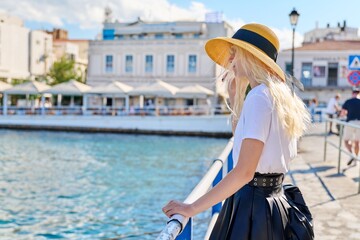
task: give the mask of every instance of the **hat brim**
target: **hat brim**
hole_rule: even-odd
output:
[[[252,54],[267,66],[273,70],[281,79],[281,80],[285,81],[285,75],[282,69],[278,66],[274,60],[269,57],[262,51],[250,44],[244,41],[236,39],[225,37],[218,37],[210,40],[205,44],[205,49],[208,55],[213,61],[222,66],[225,67],[228,62],[230,55],[229,49],[233,45],[237,46],[251,53]]]

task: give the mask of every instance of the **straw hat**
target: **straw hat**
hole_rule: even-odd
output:
[[[205,49],[209,57],[215,62],[220,65],[225,67],[228,62],[230,55],[230,47],[233,45],[237,46],[251,53],[266,65],[272,69],[284,82],[285,80],[285,75],[281,68],[276,64],[276,60],[279,50],[279,41],[277,37],[273,31],[269,28],[261,24],[251,23],[243,26],[231,37],[219,37],[208,40],[205,46]]]

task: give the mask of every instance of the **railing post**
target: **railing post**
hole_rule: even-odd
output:
[[[342,144],[343,132],[344,125],[340,124],[339,135],[339,146],[338,161],[338,174],[340,174],[341,158],[342,149],[340,148],[342,148]]]
[[[176,240],[191,240],[193,238],[192,233],[193,226],[192,221],[193,223],[192,218],[189,218],[189,220],[184,229],[178,236],[177,238],[176,236]]]
[[[222,179],[223,166],[218,173],[216,177],[213,182],[212,186],[214,187],[217,183],[218,184]],[[222,205],[222,202],[220,202],[216,204],[212,207],[212,215],[216,214],[214,213],[219,213],[221,209]]]
[[[327,147],[327,132],[328,124],[328,120],[329,119],[325,118],[325,132],[324,147],[324,155],[323,159],[324,163],[326,161]]]
[[[360,194],[360,167],[359,169],[359,181],[358,190],[358,194]]]
[[[233,159],[232,154],[233,150],[231,150],[228,156],[227,164],[228,168],[228,172],[230,172],[233,168]]]

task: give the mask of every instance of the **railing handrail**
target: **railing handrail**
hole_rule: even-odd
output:
[[[213,163],[207,172],[184,201],[184,203],[192,203],[203,195],[208,191],[217,175],[222,168],[224,163],[227,161],[228,156],[232,149],[233,145],[233,138],[231,138],[222,152],[217,159],[215,159]],[[173,215],[166,226],[162,231],[156,240],[172,240],[176,238],[186,225],[189,220],[189,218],[183,216],[178,214]]]
[[[346,122],[342,120],[331,118],[325,118],[326,121],[330,121],[336,123],[337,123],[344,126],[349,126],[351,127],[360,129],[360,125],[357,125],[352,123]]]
[[[360,125],[358,125],[340,120],[339,119],[325,118],[325,131],[324,152],[324,161],[326,161],[327,143],[336,148],[339,150],[338,155],[338,174],[340,174],[341,157],[341,153],[343,153],[349,156],[355,160],[353,161],[360,161],[359,157],[352,153],[348,152],[348,150],[343,148],[342,146],[343,136],[343,130],[345,126],[354,128],[359,129],[360,129]],[[332,142],[327,139],[327,132],[328,132],[327,128],[328,122],[332,122],[340,125],[339,132],[339,143],[337,144]],[[360,183],[359,181],[358,190],[359,195],[360,193]],[[359,179],[360,177],[360,171],[359,173]]]

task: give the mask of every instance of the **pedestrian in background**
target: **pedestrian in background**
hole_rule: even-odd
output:
[[[341,115],[343,116],[347,116],[346,122],[359,126],[359,128],[355,128],[347,126],[345,126],[344,131],[343,137],[344,139],[345,145],[349,152],[357,156],[358,157],[359,156],[360,140],[360,93],[360,89],[356,88],[354,88],[352,92],[352,98],[346,100],[342,107],[342,110]],[[350,165],[355,159],[353,157],[348,161],[348,165]],[[356,165],[356,161],[355,160],[355,165]]]
[[[337,94],[329,100],[327,105],[326,112],[328,116],[328,118],[333,119],[333,118],[337,118],[340,113],[341,109],[340,105],[339,107],[340,94]],[[332,129],[332,121],[330,121],[329,128],[329,135],[331,134],[335,134],[334,130],[333,132]]]
[[[316,109],[318,105],[318,101],[317,98],[313,98],[310,102],[309,105],[309,109],[311,116],[312,123],[313,122],[315,122]],[[321,121],[321,116],[320,119],[319,121]]]

